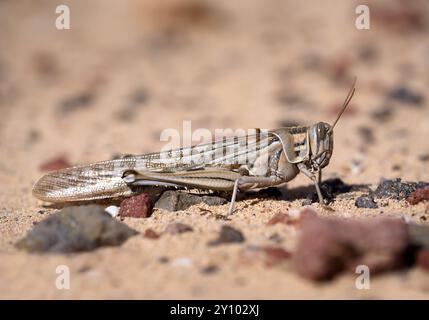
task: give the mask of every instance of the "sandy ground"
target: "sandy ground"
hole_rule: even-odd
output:
[[[282,239],[281,246],[293,250],[298,230],[289,226],[267,226],[266,222],[275,214],[302,208],[302,199],[241,201],[231,221],[217,220],[214,215],[226,213],[227,206],[211,207],[199,204],[176,214],[157,209],[149,219],[125,219],[125,223],[141,232],[149,228],[161,232],[169,222],[182,222],[193,226],[194,232],[177,235],[166,235],[155,241],[137,235],[119,247],[101,249],[88,253],[65,255],[28,254],[15,248],[14,243],[55,210],[31,196],[32,185],[41,174],[39,165],[64,153],[73,164],[104,160],[118,154],[138,154],[161,149],[160,133],[166,128],[182,129],[183,120],[192,120],[192,128],[275,128],[293,122],[308,124],[320,121],[332,122],[354,75],[358,77],[357,92],[350,108],[335,130],[335,151],[324,178],[339,177],[348,183],[376,186],[382,177],[429,181],[428,162],[424,160],[429,151],[429,89],[429,55],[428,28],[414,23],[417,17],[396,27],[397,18],[387,23],[377,15],[392,9],[392,1],[371,1],[371,30],[357,30],[354,26],[356,1],[285,1],[275,0],[199,1],[197,5],[184,0],[159,1],[61,1],[71,8],[71,30],[55,30],[55,1],[41,1],[0,1],[0,298],[40,298],[45,299],[84,298],[199,299],[382,298],[429,299],[429,274],[418,269],[389,273],[371,278],[371,290],[356,290],[354,274],[344,274],[329,282],[318,284],[299,278],[287,264],[277,267],[240,263],[239,251],[249,245],[273,244],[274,233]],[[388,201],[378,209],[357,209],[352,198],[336,199],[332,206],[336,212],[324,212],[317,204],[312,206],[322,215],[345,217],[397,216],[409,218],[417,223],[428,224],[429,210],[425,202],[412,207],[404,201]],[[207,246],[224,223],[242,230],[246,243],[211,247]],[[405,86],[427,98],[418,107],[386,99],[386,92],[398,86]],[[69,265],[71,281],[70,290],[58,290],[55,285],[57,265]],[[91,97],[80,107],[64,107],[64,100],[83,95]],[[381,122],[371,115],[385,108],[395,111],[390,120]],[[415,1],[416,11],[427,22],[429,9],[425,2]],[[300,177],[288,185],[288,189],[310,185],[306,179]],[[201,269],[216,264],[219,272],[204,274]],[[372,129],[373,143],[362,132],[361,127]]]

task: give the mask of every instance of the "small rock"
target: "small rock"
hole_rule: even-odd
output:
[[[150,196],[147,194],[143,193],[138,195],[127,198],[122,201],[120,205],[119,216],[122,217],[145,218],[149,217],[152,213],[152,202]]]
[[[105,211],[113,217],[114,217],[118,216],[119,212],[119,209],[121,209],[117,206],[111,205],[113,206],[109,206],[105,208]]]
[[[213,274],[218,272],[219,271],[219,267],[215,265],[209,265],[201,269],[201,273],[206,274]]]
[[[192,266],[192,260],[186,257],[181,257],[183,258],[178,258],[173,261],[172,264],[173,266],[180,267],[188,267]]]
[[[279,223],[284,224],[289,224],[291,219],[290,218],[288,214],[280,213],[272,217],[267,223],[267,225],[274,225]]]
[[[401,165],[397,164],[396,164],[392,166],[392,171],[400,171],[402,169]]]
[[[424,101],[424,97],[420,94],[414,92],[408,88],[404,87],[399,87],[394,89],[389,93],[389,97],[400,102],[415,105],[420,105]]]
[[[170,259],[169,258],[165,256],[162,256],[158,258],[158,262],[164,264],[169,263],[170,261]]]
[[[401,267],[405,264],[406,252],[409,246],[409,237],[407,225],[400,220],[385,218],[380,218],[367,221],[362,221],[334,219],[323,219],[316,217],[311,217],[303,221],[301,234],[293,256],[293,263],[297,272],[303,277],[314,280],[327,280],[344,270],[350,270],[354,272],[357,265],[367,265],[370,269],[372,274]]]
[[[33,61],[35,70],[40,76],[45,77],[52,77],[57,76],[60,72],[57,59],[54,55],[48,52],[37,52],[33,57]]]
[[[422,249],[418,251],[416,257],[416,264],[421,268],[429,271],[429,249]]]
[[[74,111],[88,107],[93,101],[95,97],[92,93],[87,92],[83,92],[85,93],[78,94],[74,96],[66,98],[62,101],[60,103],[57,110],[59,115],[64,115]]]
[[[428,201],[429,199],[429,187],[424,187],[426,188],[422,188],[418,189],[410,194],[407,198],[406,201],[412,205],[413,205],[417,204],[422,201]]]
[[[372,144],[376,141],[375,140],[372,128],[366,126],[362,126],[358,128],[358,132],[360,136],[361,136],[365,143]]]
[[[24,249],[30,252],[57,252],[66,253],[70,252],[91,251],[99,247],[106,246],[116,246],[120,245],[130,237],[138,233],[126,225],[112,218],[109,214],[104,211],[103,207],[96,205],[89,205],[87,206],[79,206],[67,207],[40,222],[27,234],[25,238],[19,241],[16,245],[19,249]]]
[[[382,181],[374,192],[373,195],[377,198],[390,198],[398,200],[402,200],[410,196],[410,194],[420,188],[424,187],[429,186],[429,184],[424,182],[402,182],[400,178],[392,180],[382,180]]]
[[[137,104],[143,104],[147,102],[149,96],[146,89],[142,88],[138,88],[129,96],[130,103]]]
[[[192,232],[193,230],[194,229],[190,226],[182,223],[170,223],[166,228],[164,232],[166,233],[173,234],[179,234],[187,232]]]
[[[273,266],[283,262],[291,257],[290,253],[281,247],[267,246],[263,248],[264,252],[265,252],[266,258],[265,264],[268,266]]]
[[[216,205],[222,205],[227,203],[226,199],[216,196],[210,196],[206,195],[202,196],[179,191],[173,191],[169,190],[164,192],[155,204],[155,208],[163,209],[169,211],[179,211],[184,210],[192,206],[200,203],[204,203],[211,206]]]
[[[428,226],[411,223],[407,225],[410,236],[410,240],[412,245],[416,247],[424,248],[429,249],[429,228]]]
[[[358,54],[359,58],[366,62],[371,63],[373,63],[377,61],[379,57],[379,53],[376,46],[370,45],[364,45],[358,49]]]
[[[371,13],[373,21],[382,29],[393,32],[397,34],[414,34],[425,29],[427,25],[425,10],[422,6],[427,3],[422,2],[419,4],[411,6],[399,4],[387,7],[383,6],[378,6],[374,7]]]
[[[210,246],[214,246],[222,244],[233,243],[240,243],[245,241],[245,238],[241,231],[240,231],[229,226],[222,226],[220,233],[218,238],[209,242],[208,245]]]
[[[392,118],[393,114],[393,109],[388,107],[384,107],[384,108],[375,111],[371,113],[371,117],[375,120],[383,123],[388,121]]]
[[[372,197],[368,195],[364,195],[366,196],[361,196],[357,198],[355,202],[355,206],[359,208],[369,208],[373,209],[378,208],[378,206],[376,202],[374,201],[373,197]]]
[[[154,231],[155,230],[148,228],[150,229],[146,229],[143,236],[146,238],[151,239],[157,239],[161,236],[159,234]]]
[[[64,155],[62,155],[45,162],[40,165],[39,168],[42,171],[51,171],[58,170],[70,167],[72,166]]]
[[[418,157],[420,161],[425,162],[429,161],[429,154],[420,154],[422,155],[418,155],[420,156]]]

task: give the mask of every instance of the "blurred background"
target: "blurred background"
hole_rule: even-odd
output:
[[[429,152],[427,143],[409,147],[409,141],[429,133],[428,119],[422,111],[429,82],[428,3],[424,1],[370,1],[370,30],[358,30],[355,26],[359,1],[285,1],[281,0],[221,1],[195,0],[141,1],[49,1],[4,1],[0,2],[0,91],[2,159],[7,155],[20,157],[22,166],[29,155],[40,154],[47,158],[59,153],[68,153],[74,163],[108,159],[115,154],[154,151],[163,146],[158,134],[165,128],[182,129],[182,120],[191,120],[193,128],[263,128],[268,129],[296,124],[311,124],[318,121],[333,122],[354,76],[358,77],[357,92],[350,108],[338,126],[335,140],[338,145],[354,146],[335,151],[334,158],[341,157],[343,170],[358,170],[368,152],[378,154],[377,161],[382,157],[391,158],[404,147],[418,158]],[[55,23],[58,15],[55,10],[60,3],[70,7],[70,30],[56,30]],[[375,165],[373,174],[390,175],[393,164],[382,169]],[[419,128],[417,136],[407,136],[401,131],[408,130],[411,123]],[[374,138],[382,145],[369,151],[365,150]],[[395,111],[401,115],[399,123],[390,122]],[[380,127],[391,128],[378,133]],[[396,90],[400,97],[392,98]],[[414,158],[403,161],[418,161]],[[364,165],[371,168],[371,162]]]

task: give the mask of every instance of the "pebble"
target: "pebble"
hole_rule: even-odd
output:
[[[95,98],[95,97],[92,93],[86,92],[85,92],[69,97],[66,98],[61,101],[57,109],[57,113],[60,115],[66,115],[70,113],[90,106],[91,102],[93,102]]]
[[[361,136],[365,143],[372,144],[375,142],[375,138],[374,136],[373,129],[369,127],[365,126],[362,126],[358,128],[358,132],[360,136]]]
[[[219,267],[215,265],[209,265],[201,269],[201,273],[209,275],[207,274],[213,274],[218,272],[219,271]]]
[[[137,88],[132,93],[129,98],[130,102],[130,103],[137,104],[143,104],[147,102],[149,97],[147,90],[144,88]]]
[[[400,178],[392,180],[382,180],[373,194],[375,198],[389,198],[398,200],[402,200],[410,196],[410,194],[417,190],[417,189],[429,186],[429,184],[425,182],[402,182]]]
[[[289,252],[284,249],[280,247],[272,246],[267,246],[263,248],[266,258],[265,264],[268,266],[273,266],[281,263],[290,258],[291,256],[290,252]]]
[[[146,229],[143,236],[144,236],[144,238],[152,239],[156,239],[160,238],[160,235],[154,231],[155,230],[148,228],[150,229]]]
[[[170,234],[179,234],[187,232],[192,232],[193,230],[194,229],[190,226],[189,225],[177,222],[178,223],[171,223],[168,225],[167,226],[164,232]]]
[[[172,265],[178,267],[188,267],[192,266],[192,260],[186,257],[180,257],[182,258],[178,258],[172,261]]]
[[[418,159],[423,162],[425,162],[429,161],[429,154],[422,154],[418,156]]]
[[[413,105],[420,105],[424,101],[424,97],[420,94],[413,91],[406,87],[398,87],[389,92],[389,97],[392,99],[396,100],[400,102],[407,103]]]
[[[121,217],[144,218],[150,217],[152,213],[153,204],[149,195],[144,193],[138,195],[127,198],[122,201],[120,205],[119,216]]]
[[[72,166],[65,156],[64,155],[60,155],[60,156],[48,160],[40,165],[39,168],[42,171],[51,171],[58,170],[70,167]]]
[[[245,238],[241,231],[238,230],[232,227],[224,225],[222,227],[220,232],[218,238],[213,240],[208,243],[209,246],[215,246],[223,244],[236,243],[240,243],[245,241]]]
[[[393,109],[386,106],[387,107],[384,107],[371,113],[371,117],[375,120],[383,123],[388,121],[392,118],[394,111],[393,113]]]
[[[418,189],[410,194],[407,198],[406,201],[412,205],[414,205],[419,203],[422,201],[428,201],[429,199],[429,187],[424,187],[426,188],[422,188]]]
[[[192,206],[200,203],[204,203],[211,206],[216,205],[222,205],[227,203],[227,200],[221,197],[216,196],[200,195],[196,195],[181,191],[173,191],[169,190],[164,192],[155,204],[155,208],[163,209],[171,212],[184,210]]]
[[[109,206],[105,208],[105,211],[113,217],[114,217],[118,216],[120,208],[117,206],[111,205],[113,206]]]
[[[429,271],[429,249],[422,249],[417,252],[416,261],[417,266],[418,266],[423,269]]]
[[[91,251],[99,247],[106,246],[119,246],[129,238],[139,233],[126,225],[114,219],[106,212],[102,206],[96,205],[89,205],[87,206],[73,206],[64,208],[58,212],[51,215],[37,224],[25,237],[16,244],[19,249],[23,249],[32,252],[52,252],[63,253],[87,251]]]
[[[365,195],[357,198],[355,202],[355,206],[359,208],[369,208],[373,209],[378,208],[378,206],[376,202],[375,203],[374,198],[369,195]]]
[[[58,114],[63,115],[68,114],[75,111],[79,109],[83,109],[90,106],[90,104],[94,101],[95,97],[92,93],[86,92],[79,94],[66,98],[60,102],[60,103],[57,110]]]
[[[406,253],[410,243],[407,225],[398,219],[380,218],[363,221],[336,219],[324,219],[313,216],[303,221],[301,233],[292,259],[296,272],[305,278],[318,281],[330,279],[344,270],[354,271],[357,265],[367,265],[373,274],[380,272],[402,267],[405,263]]]

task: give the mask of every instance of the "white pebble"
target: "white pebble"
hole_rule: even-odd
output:
[[[181,257],[183,258],[178,258],[173,261],[172,264],[174,266],[185,267],[189,267],[192,265],[192,261],[188,258],[186,257]]]
[[[110,206],[106,208],[105,207],[105,211],[111,215],[112,217],[116,217],[119,213],[119,209],[121,209],[117,206],[111,205],[113,206]]]

